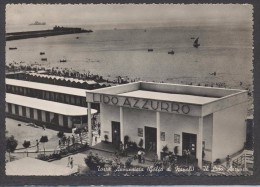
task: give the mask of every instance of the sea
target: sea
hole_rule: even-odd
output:
[[[81,27],[87,29],[92,29],[93,33],[87,33],[64,35],[9,41],[6,42],[6,64],[14,63],[39,64],[46,67],[65,68],[82,72],[97,74],[106,78],[114,79],[118,76],[125,77],[130,80],[138,80],[175,83],[179,84],[208,85],[224,84],[229,88],[252,89],[253,81],[253,44],[252,27],[245,25],[231,25],[176,26],[172,27],[137,28],[125,29],[116,28],[99,30],[83,26]],[[11,32],[50,29],[54,26],[48,25],[37,26],[21,25],[11,25],[6,28],[7,33]],[[197,48],[193,47],[194,38],[199,37],[200,46]],[[66,63],[60,63],[60,59],[67,59]],[[9,50],[9,47],[17,47],[17,50]],[[167,53],[172,50],[175,52],[174,55]],[[47,58],[47,61],[42,61],[41,58]],[[46,55],[39,55],[43,51]],[[154,50],[148,53],[148,49]]]

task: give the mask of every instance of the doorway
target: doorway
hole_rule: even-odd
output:
[[[155,152],[157,151],[157,129],[155,128],[149,127],[145,127],[145,147],[146,151],[150,151]]]
[[[111,121],[113,122],[111,122],[112,128],[112,144],[116,147],[114,148],[119,149],[120,145],[120,122]]]
[[[185,149],[190,151],[190,154],[196,157],[196,150],[197,136],[196,134],[184,133],[182,133],[182,150],[186,150]]]

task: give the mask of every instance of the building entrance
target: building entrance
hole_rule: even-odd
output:
[[[192,155],[196,157],[196,147],[197,135],[195,134],[186,133],[182,133],[182,149],[185,150],[189,150],[191,155]]]
[[[112,144],[118,149],[119,149],[120,143],[120,122],[118,122],[112,121],[111,126],[112,124]]]
[[[146,127],[145,128],[145,147],[146,151],[150,151],[155,152],[157,151],[156,147],[157,149],[157,130],[156,128]]]

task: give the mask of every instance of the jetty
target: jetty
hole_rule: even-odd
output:
[[[43,30],[33,31],[17,32],[7,33],[6,36],[6,41],[16,40],[32,38],[44,37],[53,36],[70,34],[83,33],[87,33],[94,32],[91,30],[86,30],[81,28],[65,27],[56,26],[51,30]]]

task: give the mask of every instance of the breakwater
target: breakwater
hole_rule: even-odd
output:
[[[16,40],[32,38],[44,37],[53,36],[70,34],[83,33],[87,33],[94,32],[91,30],[85,30],[80,28],[62,27],[56,26],[51,30],[46,30],[32,31],[18,32],[6,33],[6,41]]]

